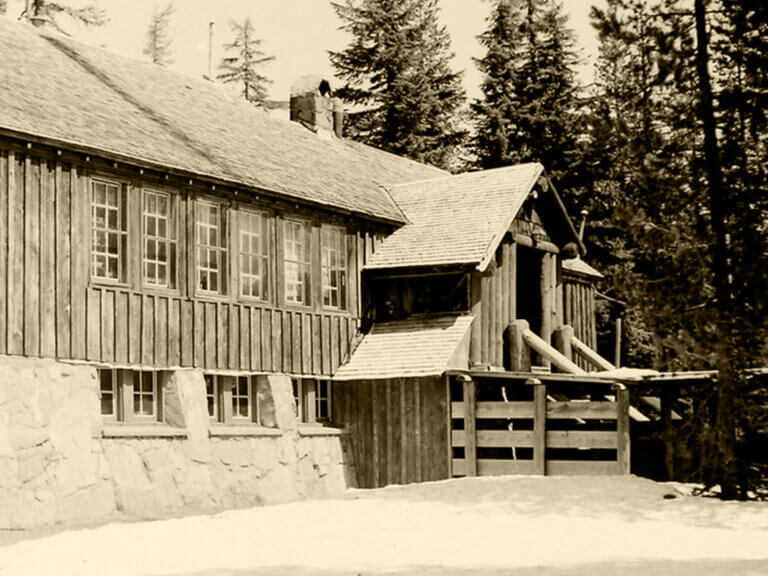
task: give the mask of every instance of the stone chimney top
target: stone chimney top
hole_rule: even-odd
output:
[[[343,112],[341,102],[333,96],[330,83],[317,74],[298,77],[291,86],[290,103],[290,119],[303,125],[309,129],[321,135],[334,135],[341,138],[343,125]]]

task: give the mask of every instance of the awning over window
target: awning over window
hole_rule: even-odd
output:
[[[439,375],[450,369],[468,369],[469,336],[473,315],[439,315],[376,324],[364,338],[347,363],[339,368],[334,376],[335,380],[358,380]]]

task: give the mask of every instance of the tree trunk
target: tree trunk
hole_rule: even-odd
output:
[[[727,209],[724,195],[722,171],[720,162],[711,82],[708,66],[709,62],[706,14],[706,0],[694,0],[697,43],[696,61],[700,94],[700,111],[704,132],[704,152],[708,176],[710,218],[714,240],[712,253],[714,282],[717,301],[715,309],[718,332],[718,391],[717,410],[714,424],[715,458],[715,476],[721,485],[722,497],[728,499],[737,497],[737,481],[735,477],[735,446],[736,442],[734,416],[735,375],[729,366],[730,358],[729,349],[732,344],[729,310],[731,306],[731,294],[728,270],[726,228]]]

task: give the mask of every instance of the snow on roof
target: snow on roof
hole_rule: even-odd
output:
[[[468,369],[467,357],[469,342],[468,338],[473,316],[440,315],[431,317],[416,318],[376,324],[364,338],[347,363],[339,368],[334,376],[335,380],[357,380],[440,375],[450,369]]]

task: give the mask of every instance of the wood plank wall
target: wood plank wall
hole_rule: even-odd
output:
[[[446,479],[450,477],[449,408],[447,381],[442,377],[424,377],[340,382],[333,382],[333,421],[335,426],[344,427],[349,431],[359,488],[373,488],[393,484],[399,484]]]
[[[597,342],[595,308],[595,289],[593,285],[580,280],[570,275],[563,275],[564,313],[565,323],[573,327],[575,336],[593,350],[597,351]],[[581,367],[586,370],[594,369],[590,363],[578,356],[573,360]]]
[[[368,230],[363,223],[349,221],[347,241],[349,312],[328,312],[319,307],[304,309],[247,303],[233,296],[216,299],[191,298],[186,287],[195,277],[185,269],[185,233],[179,235],[179,289],[176,293],[144,290],[139,285],[109,286],[90,283],[90,206],[89,173],[93,159],[88,164],[41,149],[28,150],[18,146],[0,147],[0,354],[94,361],[107,364],[165,367],[172,366],[280,372],[329,376],[347,358],[362,310],[360,273],[363,265],[381,242],[383,232]],[[135,173],[128,190],[129,206],[139,206]],[[133,242],[140,231],[136,222],[128,223]],[[107,164],[102,162],[98,174],[104,174]],[[187,221],[183,209],[180,227]],[[124,173],[115,176],[128,182]],[[190,193],[180,189],[183,198]],[[138,266],[131,258],[132,269]]]

